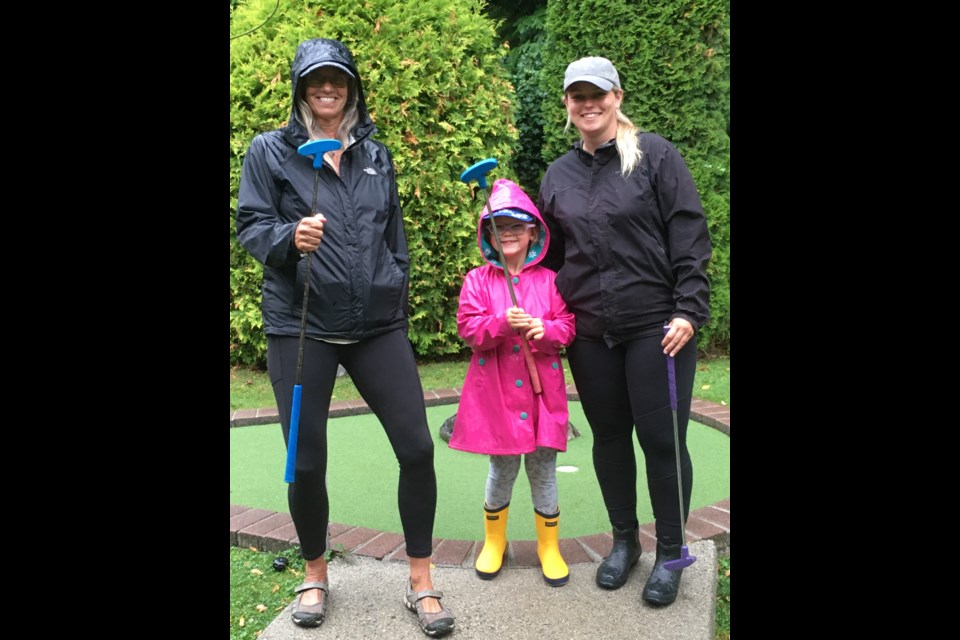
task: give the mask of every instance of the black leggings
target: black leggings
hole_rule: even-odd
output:
[[[658,540],[667,544],[675,544],[681,541],[672,412],[670,404],[666,360],[661,344],[662,336],[652,336],[623,343],[609,349],[604,343],[576,339],[567,350],[569,363],[585,414],[593,434],[593,463],[611,524],[622,530],[637,525],[636,462],[632,438],[634,430],[645,458],[646,474]],[[696,338],[689,341],[675,358],[678,405],[677,415],[685,511],[684,518],[688,515],[692,483],[692,465],[686,445],[686,435],[696,363]]]
[[[434,444],[427,422],[422,388],[412,348],[403,329],[351,344],[341,345],[306,338],[302,366],[302,387],[295,480],[288,487],[288,503],[299,539],[303,557],[307,560],[319,558],[326,551],[329,515],[329,504],[325,480],[327,467],[327,425],[329,407],[338,367],[342,363],[361,395],[382,424],[399,463],[398,505],[408,556],[414,558],[430,557],[432,550],[432,538],[437,496],[437,485],[433,462]],[[288,439],[299,344],[298,337],[268,336],[268,368],[279,411],[284,441]],[[377,490],[366,486],[362,491]]]

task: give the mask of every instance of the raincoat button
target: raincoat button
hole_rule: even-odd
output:
[[[515,383],[517,387],[522,387],[523,383],[522,380],[517,379]]]
[[[479,365],[483,366],[485,363],[485,359],[483,358],[479,358],[478,363]]]
[[[524,420],[527,419],[528,415],[526,412],[521,412],[520,417],[520,418]]]
[[[512,349],[514,353],[518,352],[520,350],[520,346],[518,345],[514,345]]]
[[[554,362],[553,364],[552,362],[552,368],[555,370],[559,369],[558,368],[558,363]]]
[[[519,277],[515,276],[512,279],[513,284],[518,284],[519,282]]]

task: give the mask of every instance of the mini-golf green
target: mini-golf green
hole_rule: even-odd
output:
[[[331,521],[402,534],[397,505],[398,466],[383,430],[374,414],[330,419],[328,426],[328,485]],[[427,416],[435,442],[435,465],[438,483],[438,497],[434,533],[437,538],[473,540],[483,539],[482,509],[489,457],[450,449],[438,434],[441,424],[457,411],[458,404],[427,407]],[[230,432],[230,503],[288,514],[287,485],[283,482],[285,452],[279,424],[232,428]],[[560,537],[565,538],[601,533],[610,529],[591,458],[592,435],[579,402],[570,402],[570,419],[582,435],[568,442],[568,451],[558,454],[557,471],[560,510]],[[694,483],[690,511],[730,497],[730,441],[727,435],[710,427],[690,421],[686,440],[694,466]],[[522,467],[513,492],[507,533],[510,540],[536,540],[536,535],[528,482]],[[634,440],[638,467],[638,517],[641,524],[654,521],[647,491],[642,453]]]

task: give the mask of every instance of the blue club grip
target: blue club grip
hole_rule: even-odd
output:
[[[284,480],[285,484],[294,482],[297,451],[300,410],[302,390],[302,385],[298,384],[293,387],[293,397],[290,428],[288,438],[287,454]]]

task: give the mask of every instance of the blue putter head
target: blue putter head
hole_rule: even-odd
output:
[[[338,150],[342,148],[341,141],[334,139],[320,139],[313,140],[303,144],[298,147],[298,153],[305,156],[313,156],[313,168],[318,169],[322,166],[323,160],[323,155],[328,152]]]
[[[463,182],[468,184],[475,179],[481,188],[487,189],[486,174],[498,165],[497,159],[491,157],[476,163],[468,168],[461,174],[460,179]]]

